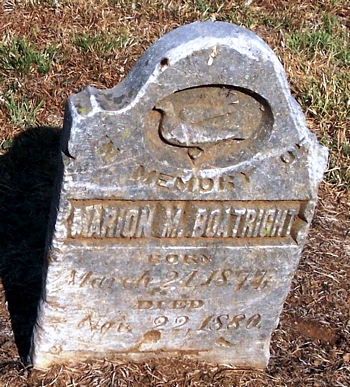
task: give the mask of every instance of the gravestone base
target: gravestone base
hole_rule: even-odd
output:
[[[207,353],[204,351],[167,351],[136,353],[127,354],[124,352],[119,353],[114,351],[97,352],[88,350],[60,353],[59,360],[56,355],[46,357],[41,363],[40,367],[36,366],[35,368],[43,371],[47,370],[50,366],[57,364],[74,365],[86,361],[106,360],[111,362],[115,361],[129,363],[127,362],[140,363],[147,362],[152,360],[177,359],[187,359],[191,361],[196,361],[205,362],[209,364],[214,364],[229,365],[235,369],[240,370],[249,370],[254,369],[259,370],[263,370],[267,367],[269,359],[269,343],[258,345],[254,344],[254,349],[248,352],[243,349],[236,355],[233,361],[231,356],[225,356],[224,352]]]

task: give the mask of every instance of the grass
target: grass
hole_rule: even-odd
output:
[[[7,42],[0,44],[0,76],[5,77],[6,73],[13,72],[20,76],[28,75],[35,67],[39,74],[45,74],[49,71],[55,52],[55,48],[50,45],[42,50],[39,50],[34,47],[33,43],[27,41],[21,37],[15,36],[14,38]]]
[[[330,62],[340,66],[348,66],[350,62],[349,33],[342,26],[333,15],[326,15],[328,14],[322,16],[321,22],[316,26],[308,25],[302,30],[296,31],[292,34],[287,34],[287,42],[289,48],[299,54],[303,53],[309,60],[313,60],[316,56],[321,56],[329,58]]]
[[[25,87],[29,79],[44,76],[50,71],[57,50],[55,46],[49,43],[42,47],[38,47],[35,43],[28,40],[28,38],[16,35],[9,39],[6,39],[0,43],[0,98],[7,116],[12,125],[19,128],[26,128],[34,125],[38,123],[37,118],[38,113],[44,105],[44,100],[37,96],[33,96],[31,91]],[[38,33],[38,25],[33,30],[35,35]]]
[[[110,55],[114,53],[119,49],[125,46],[128,41],[127,36],[120,31],[118,33],[114,34],[107,32],[99,32],[92,34],[84,33],[76,34],[72,41],[74,45],[82,49],[83,52],[90,52],[102,57],[106,55]]]
[[[15,126],[24,127],[28,127],[33,126],[36,122],[36,117],[39,110],[43,107],[44,101],[42,100],[36,102],[25,97],[17,94],[17,98],[20,100],[16,100],[15,94],[10,91],[4,95],[4,104],[9,116],[11,121]]]
[[[350,59],[350,36],[349,29],[335,16],[331,14],[323,14],[317,24],[308,22],[299,30],[286,33],[286,46],[289,50],[300,58],[299,68],[303,75],[300,92],[298,98],[308,116],[313,118],[320,125],[321,142],[330,149],[329,171],[326,175],[326,181],[346,190],[350,189],[350,177],[349,156],[350,134],[349,130],[350,114],[350,73],[349,69]]]

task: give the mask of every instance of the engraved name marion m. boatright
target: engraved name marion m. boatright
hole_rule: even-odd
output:
[[[28,361],[38,368],[46,368],[53,364],[96,357],[146,361],[152,358],[181,356],[208,362],[231,364],[237,368],[265,368],[268,362],[271,333],[276,326],[305,242],[317,199],[317,188],[326,165],[327,153],[308,130],[301,110],[291,95],[282,66],[271,49],[254,34],[240,27],[220,22],[204,22],[180,27],[161,38],[142,56],[122,83],[109,90],[98,90],[90,87],[68,99],[62,136],[62,162],[59,169],[46,250],[43,291]]]
[[[69,219],[68,225],[70,238],[145,238],[149,237],[166,238],[178,238],[182,237],[191,238],[201,237],[208,238],[229,238],[286,237],[290,236],[295,219],[300,210],[300,202],[251,202],[245,205],[241,202],[229,202],[225,201],[211,202],[201,202],[195,201],[189,202],[151,201],[97,201],[93,202],[71,201],[72,207],[72,214]],[[298,223],[303,223],[300,219]]]

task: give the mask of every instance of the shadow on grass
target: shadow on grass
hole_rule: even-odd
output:
[[[0,157],[0,273],[5,291],[16,343],[20,357],[24,362],[29,353],[31,336],[36,319],[37,307],[42,290],[42,274],[45,243],[53,187],[58,163],[60,130],[57,128],[45,127],[30,128],[15,138],[12,146],[6,154]]]

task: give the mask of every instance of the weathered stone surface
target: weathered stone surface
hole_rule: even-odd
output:
[[[291,96],[283,68],[270,48],[251,32],[230,24],[205,22],[184,26],[164,36],[142,56],[124,82],[104,92],[90,87],[68,99],[62,140],[63,160],[58,179],[57,212],[52,217],[53,226],[49,236],[48,261],[46,287],[33,340],[32,360],[37,368],[44,368],[55,362],[105,356],[142,360],[150,358],[181,355],[213,362],[231,363],[238,367],[265,367],[268,361],[271,331],[275,328],[305,241],[317,198],[317,188],[326,165],[327,152],[307,129],[301,109]]]

